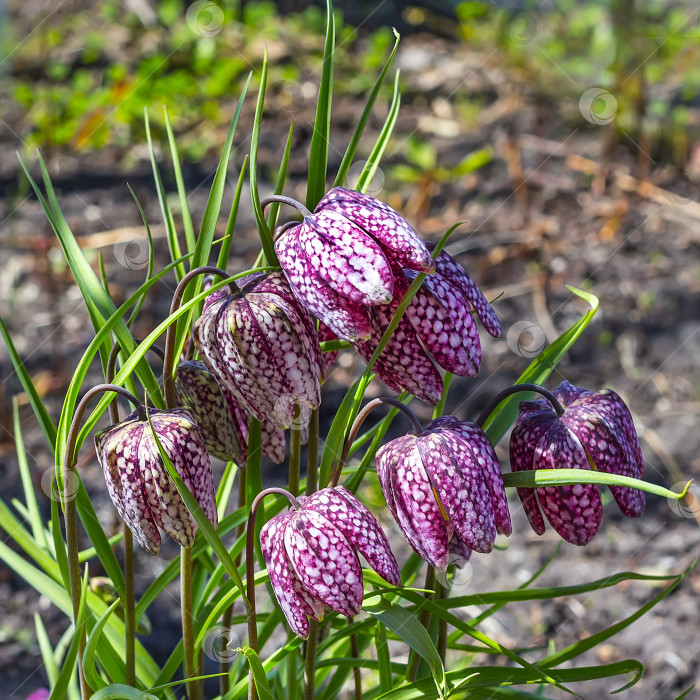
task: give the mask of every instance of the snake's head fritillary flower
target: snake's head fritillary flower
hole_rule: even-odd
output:
[[[186,507],[166,469],[143,406],[117,424],[95,434],[95,445],[98,459],[103,469],[110,498],[141,546],[151,554],[157,554],[160,548],[161,538],[158,528],[164,529],[181,547],[189,547],[194,543],[197,527],[195,520]],[[216,526],[218,521],[212,473],[209,456],[192,413],[184,408],[164,410],[149,409],[153,428],[164,451],[212,524]]]
[[[184,361],[179,363],[175,384],[176,394],[179,404],[190,409],[193,414],[209,454],[225,461],[233,461],[244,467],[247,457],[247,446],[250,416],[236,401],[229,391],[221,386],[202,361]],[[263,421],[262,426],[262,449],[264,454],[278,464],[284,461],[285,451],[285,432],[268,421]]]
[[[322,359],[314,324],[310,315],[295,299],[283,274],[279,272],[265,275],[255,273],[241,280],[242,287],[235,293],[219,294],[206,307],[194,326],[193,335],[196,347],[204,363],[240,405],[261,421],[269,420],[279,428],[287,428],[292,424],[296,403],[311,409],[317,408],[320,402],[320,379],[322,375]]]
[[[472,313],[472,307],[488,332],[495,337],[500,337],[502,333],[501,324],[487,300],[468,274],[449,254],[441,250],[435,261],[435,272],[426,278],[406,310],[406,316],[414,327],[420,340],[441,367],[454,374],[468,377],[477,375],[481,360],[481,347],[477,328]],[[415,280],[416,273],[410,270],[404,270],[409,281]],[[434,250],[435,244],[427,243],[429,250]]]
[[[409,434],[385,444],[376,453],[377,472],[380,484],[390,510],[409,543],[420,556],[436,568],[444,571],[455,557],[466,561],[469,550],[485,553],[491,551],[497,533],[511,534],[511,524],[500,467],[492,445],[480,427],[473,423],[463,422],[451,416],[445,416],[430,423],[420,435]]]
[[[392,585],[400,585],[399,569],[386,537],[373,515],[350,491],[342,487],[324,488],[308,497],[299,498],[301,508],[273,517],[261,528],[260,543],[273,590],[292,630],[301,638],[307,638],[309,633],[308,619],[322,620],[325,607],[352,618],[360,612],[363,598],[363,576],[357,553],[361,554],[375,571]]]
[[[588,469],[637,478],[643,475],[644,463],[639,442],[629,410],[618,394],[610,390],[594,392],[575,387],[564,380],[553,393],[564,409],[563,415],[559,416],[547,399],[521,402],[519,417],[510,439],[510,452],[513,471],[566,468]],[[517,490],[531,526],[539,535],[545,532],[544,515],[561,537],[572,544],[585,545],[593,539],[601,523],[602,509],[600,490],[596,484],[577,484]],[[627,517],[640,517],[644,509],[644,492],[634,488],[614,486],[611,491],[621,510]]]
[[[432,272],[433,260],[425,244],[405,220],[385,203],[363,194],[337,187],[326,194],[313,213],[305,216],[302,223],[283,232],[275,241],[275,251],[292,288],[301,302],[340,337],[352,341],[369,338],[371,331],[367,307],[389,303],[394,297],[395,274],[392,265],[424,272]]]

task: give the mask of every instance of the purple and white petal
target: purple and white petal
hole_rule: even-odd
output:
[[[316,270],[309,265],[305,254],[299,242],[298,230],[299,226],[284,233],[275,243],[276,252],[293,293],[300,302],[340,337],[350,341],[366,338],[370,335],[370,321],[366,310],[362,306],[339,295],[320,279]]]
[[[426,245],[405,219],[385,203],[367,195],[340,187],[336,187],[329,191],[320,202],[315,211],[336,211],[369,233],[401,266],[421,272],[429,272],[433,270],[434,262]]]
[[[454,292],[450,286],[436,274],[425,279],[406,311],[406,316],[412,324],[423,344],[433,356],[439,365],[448,371],[459,376],[472,377],[478,373],[481,360],[481,348],[478,332],[469,307],[460,294]],[[413,276],[407,273],[408,280]]]
[[[352,618],[360,612],[363,598],[362,574],[360,565],[354,550],[343,535],[332,523],[315,511],[302,510],[295,513],[284,532],[284,541],[287,554],[302,584],[315,597],[333,610]]]
[[[120,516],[126,523],[141,547],[153,555],[157,555],[160,549],[161,537],[145,495],[138,460],[139,448],[144,427],[141,421],[126,421],[95,434],[95,443],[98,459],[103,468],[109,495]]]
[[[460,291],[473,307],[487,332],[494,337],[502,337],[502,326],[493,309],[481,291],[461,265],[456,262],[450,255],[443,250],[437,255],[435,270],[435,275]],[[436,245],[428,242],[427,247],[432,252]]]
[[[394,284],[392,270],[382,250],[374,240],[346,218],[332,210],[322,210],[310,217],[306,217],[298,232],[299,243],[306,255],[307,265],[317,271],[321,280],[337,293],[359,304],[368,305],[387,303],[393,298]]]
[[[580,397],[584,397],[593,395],[593,393],[584,389],[576,387],[564,379],[560,384],[553,392],[556,397],[564,408],[566,408]]]
[[[369,510],[345,487],[340,486],[335,488],[326,488],[311,495],[304,503],[304,508],[314,510],[329,520],[364,557],[375,571],[392,585],[400,585],[400,572],[386,536]]]
[[[420,435],[416,441],[423,465],[442,506],[460,539],[476,552],[489,553],[492,549],[496,534],[491,497],[482,472],[468,443],[457,432],[446,429],[440,429]]]
[[[272,518],[261,528],[260,537],[261,550],[266,564],[271,585],[280,606],[293,632],[302,639],[308,638],[309,632],[309,625],[307,617],[309,605],[299,594],[284,543],[284,534],[289,521],[294,513],[285,513]]]
[[[552,526],[564,540],[576,545],[584,545],[591,541],[599,529],[602,518],[602,503],[599,488],[593,484],[575,484],[538,488],[537,493],[542,510]],[[552,423],[549,431],[543,435],[535,455],[534,468],[539,469],[560,469],[565,468],[590,469],[586,453],[578,439],[559,419]]]

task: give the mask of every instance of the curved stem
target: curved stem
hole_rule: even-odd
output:
[[[379,397],[369,402],[358,414],[352,425],[344,443],[342,454],[332,473],[328,486],[335,487],[338,482],[351,447],[362,424],[373,409],[381,405],[390,405],[402,411],[412,422],[417,434],[423,433],[423,428],[420,422],[413,412],[404,404],[399,400],[389,397]]]
[[[276,227],[273,236],[273,242],[276,242],[279,237],[288,230],[292,228],[296,227],[300,225],[299,221],[292,220],[284,223]]]
[[[539,385],[531,383],[514,384],[492,398],[476,420],[476,424],[480,427],[482,427],[490,415],[501,402],[510,396],[517,393],[530,391],[538,393],[545,397],[551,404],[556,413],[560,417],[564,414],[565,410],[561,405],[554,394],[543,387]]]
[[[253,501],[247,523],[246,554],[246,593],[248,600],[247,620],[248,624],[248,644],[254,651],[258,652],[256,602],[254,575],[255,577],[254,546],[255,523],[258,507],[265,496],[272,494],[279,494],[285,496],[296,510],[301,509],[301,504],[289,491],[276,487],[271,487],[260,492]],[[249,674],[248,700],[256,700],[257,696],[252,670]]]
[[[165,352],[163,367],[163,388],[166,407],[171,408],[176,406],[176,398],[173,374],[177,321],[169,325],[166,333]],[[226,278],[231,277],[228,273],[216,267],[210,266],[201,266],[190,271],[184,276],[178,285],[173,296],[170,309],[170,315],[174,314],[179,308],[188,283],[198,275],[210,273]],[[239,289],[233,280],[229,285],[232,293],[237,293]]]
[[[121,349],[119,342],[115,342],[111,350],[109,355],[105,372],[106,381],[112,384],[116,371],[116,362]],[[163,361],[164,358],[164,352],[159,347],[152,345],[148,348],[156,353]],[[113,424],[119,421],[118,416],[114,417],[114,413],[112,409],[116,407],[116,403],[112,403],[109,408],[110,410],[110,417]],[[142,339],[134,338],[135,342],[139,344],[144,341]]]
[[[316,652],[318,643],[319,623],[315,620],[309,619],[309,636],[306,643],[305,654],[305,677],[304,700],[313,700],[315,691],[315,672]]]
[[[281,195],[272,195],[263,199],[260,203],[263,214],[266,207],[273,203],[279,203],[291,206],[301,213],[304,217],[311,216],[312,212],[305,206],[301,203],[289,197]]]
[[[73,474],[75,469],[74,456],[76,442],[83,417],[89,403],[96,395],[110,391],[125,397],[140,408],[142,403],[132,394],[124,388],[111,384],[100,384],[88,390],[77,407],[68,433],[63,463],[64,504],[63,502],[65,522],[69,575],[73,610],[73,618],[76,629],[81,595],[81,579],[79,559],[79,548],[77,522],[77,510],[74,496],[68,493],[65,485]],[[82,699],[91,698],[92,692],[84,676],[82,665],[82,659],[86,641],[84,628],[80,632],[78,656],[78,665]]]

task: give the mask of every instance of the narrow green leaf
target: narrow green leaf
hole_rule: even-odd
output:
[[[394,83],[394,91],[388,115],[376,142],[361,173],[355,188],[358,192],[366,193],[375,175],[380,163],[382,157],[391,137],[398,115],[401,99],[399,81],[399,71],[397,71]]]
[[[152,233],[144,211],[133,189],[127,183],[127,186],[139,210],[146,231],[149,249],[149,255],[146,273],[145,284],[152,278],[155,258]],[[139,298],[127,322],[127,326],[131,327],[139,314],[146,297],[145,289],[143,293]]]
[[[274,194],[278,195],[282,194],[286,178],[291,149],[293,132],[293,121],[290,126],[281,164],[278,173],[274,190]],[[280,204],[276,202],[270,205],[267,220],[267,226],[270,231],[274,231],[277,224]]]
[[[49,637],[39,613],[34,613],[34,619],[36,634],[44,667],[50,687],[52,687],[58,682],[59,671]]]
[[[96,692],[92,697],[93,700],[160,700],[157,696],[123,684],[112,684]]]
[[[267,51],[265,51],[260,79],[260,84],[251,138],[250,153],[250,187],[253,210],[266,261],[270,265],[277,265],[278,261],[274,248],[272,234],[268,227],[262,210],[258,184],[258,150],[267,79]]]
[[[110,616],[121,602],[121,600],[117,598],[100,617],[88,637],[83,656],[83,669],[85,677],[90,687],[95,691],[107,686],[107,684],[99,675],[95,667],[95,658],[97,650],[97,644],[108,620]]]
[[[250,646],[245,646],[240,649],[249,662],[255,684],[260,700],[274,700],[263,666],[257,653]]]
[[[377,657],[379,676],[379,689],[382,693],[387,692],[393,687],[393,672],[385,625],[378,619],[375,630],[375,644]],[[405,673],[405,665],[400,665],[403,667],[394,671],[400,674]]]
[[[441,698],[446,697],[446,687],[445,670],[439,654],[430,636],[417,617],[401,606],[392,603],[380,596],[374,596],[363,604],[363,609],[396,634],[427,662],[430,667],[438,693]]]
[[[242,164],[235,192],[231,209],[227,223],[225,234],[222,242],[216,266],[225,271],[228,263],[237,217],[244,181],[248,163],[248,155],[246,155]]]
[[[181,477],[176,470],[162,446],[162,445],[148,415],[149,424],[154,440],[169,474],[187,508],[197,523],[198,528],[225,568],[247,605],[247,601],[243,582],[236,566],[216,531]]]
[[[326,186],[328,151],[330,140],[330,127],[333,81],[335,45],[335,18],[331,0],[326,1],[326,31],[323,56],[322,71],[312,139],[310,147],[306,201],[307,208],[312,211],[324,195]]]
[[[372,89],[347,148],[333,184],[333,187],[342,186],[344,183],[370,116],[373,107],[396,53],[400,39],[399,33],[394,29],[395,43],[391,53]]]
[[[504,483],[506,487],[527,487],[531,488],[570,484],[596,484],[610,486],[619,486],[635,488],[656,495],[677,500],[684,498],[693,483],[689,481],[680,493],[672,491],[661,486],[650,482],[620,475],[591,470],[573,469],[540,469],[536,470],[509,473],[503,475]]]
[[[580,336],[593,318],[599,306],[599,301],[597,297],[584,291],[569,287],[573,293],[587,301],[591,307],[589,311],[535,358],[515,383],[532,383],[543,384],[562,358]],[[485,423],[485,431],[493,444],[497,444],[517,418],[519,402],[532,397],[532,392],[523,392],[508,397]]]
[[[240,471],[238,467],[233,461],[229,461],[226,466],[217,490],[216,498],[218,518],[220,522],[224,518],[229,502],[236,476]]]
[[[56,443],[56,428],[48,413],[48,412],[40,397],[28,372],[18,354],[8,330],[2,318],[0,318],[0,334],[3,338],[11,361],[14,368],[22,385],[46,438],[49,447],[53,450]],[[5,377],[6,381],[10,377]]]
[[[177,146],[169,116],[167,106],[164,106],[164,118],[169,145],[180,205],[180,211],[182,219],[187,249],[190,253],[194,252],[196,242],[192,220],[187,199],[187,194],[184,184]]]
[[[167,197],[160,173],[152,140],[147,107],[144,107],[144,123],[148,147],[154,180],[156,187],[163,223],[165,228],[168,245],[171,257],[171,261],[179,260],[182,256],[181,250],[175,226],[173,216],[167,201]],[[185,271],[184,265],[178,263],[175,267],[175,272],[178,282],[184,277]]]

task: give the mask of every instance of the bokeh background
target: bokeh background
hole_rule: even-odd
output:
[[[484,362],[478,379],[454,381],[448,407],[462,419],[473,419],[490,396],[514,381],[530,360],[587,309],[566,287],[567,283],[600,296],[601,308],[586,333],[552,376],[551,387],[563,379],[593,389],[611,385],[628,401],[641,435],[649,480],[669,486],[700,474],[700,332],[700,9],[693,0],[546,0],[542,2],[339,2],[330,171],[335,172],[372,84],[393,44],[392,25],[403,35],[394,67],[400,69],[402,104],[396,129],[370,193],[398,208],[429,239],[435,240],[455,221],[467,221],[448,247],[496,304],[506,332],[499,342],[483,337]],[[164,107],[174,125],[195,227],[201,222],[209,186],[241,87],[252,70],[252,85],[236,134],[228,201],[248,148],[263,49],[269,53],[270,75],[259,157],[263,192],[272,188],[291,120],[294,126],[287,195],[303,197],[323,43],[324,9],[315,3],[154,0],[2,0],[0,15],[0,314],[54,417],[74,367],[91,338],[90,323],[57,242],[18,165],[17,152],[35,173],[35,148],[45,157],[69,223],[95,267],[102,260],[113,298],[121,301],[144,280],[148,252],[145,229],[126,183],[133,188],[150,220],[160,263],[168,257],[142,115],[147,110],[172,210],[179,208],[165,132]],[[609,502],[600,536],[584,550],[565,545],[540,580],[543,585],[564,585],[631,569],[660,574],[680,571],[699,553],[697,489],[681,504],[649,496],[647,515],[640,521],[625,520]],[[697,680],[700,574],[693,574],[654,611],[589,654],[589,663],[641,658],[647,674],[625,697],[664,700],[677,697]],[[489,635],[534,654],[552,641],[562,647],[629,615],[657,591],[642,583],[608,589],[605,593],[509,607],[490,619]],[[39,613],[55,643],[68,625],[63,616],[0,564],[0,685],[3,697],[22,698],[45,681],[31,616]],[[527,579],[555,549],[556,535],[536,536],[529,529],[517,500],[511,501],[516,530],[504,550],[475,558],[455,586],[460,592],[509,588]],[[13,438],[11,399],[17,395],[34,479],[47,514],[50,498],[40,490],[54,464],[3,346],[0,352],[0,489],[6,501],[20,494]],[[246,188],[229,269],[244,270],[257,255],[255,227]],[[363,365],[346,351],[326,387],[326,428],[346,387]],[[167,279],[150,293],[134,332],[144,336],[166,314],[175,279]],[[96,460],[86,447],[79,464],[106,526],[115,521]],[[165,653],[178,633],[177,619],[166,605],[154,613],[152,638],[144,637],[156,655]],[[388,80],[347,183],[357,176],[388,111],[392,80]],[[140,587],[145,587],[169,556],[166,549],[158,560],[139,558]],[[603,681],[581,690],[585,697],[604,696],[616,687]],[[370,483],[364,499],[378,507],[377,493]],[[498,452],[507,465],[506,444]]]

